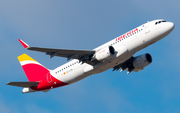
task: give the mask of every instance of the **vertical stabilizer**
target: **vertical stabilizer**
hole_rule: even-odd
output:
[[[18,56],[18,59],[27,77],[30,82],[40,82],[45,81],[47,80],[47,76],[46,76],[50,71],[42,65],[26,54],[21,54],[23,55]]]

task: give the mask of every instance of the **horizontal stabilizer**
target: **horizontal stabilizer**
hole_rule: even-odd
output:
[[[21,87],[31,87],[39,84],[39,82],[10,82],[5,85],[9,85]]]

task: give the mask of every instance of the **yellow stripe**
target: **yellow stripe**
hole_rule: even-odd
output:
[[[26,54],[25,53],[19,56],[18,57],[19,62],[26,61],[26,60],[35,61],[35,60]],[[37,61],[36,60],[36,62],[37,62]]]

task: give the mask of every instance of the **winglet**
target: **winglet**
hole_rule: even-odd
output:
[[[21,44],[22,44],[24,48],[28,48],[29,46],[29,45],[25,43],[25,42],[20,39],[18,39]]]

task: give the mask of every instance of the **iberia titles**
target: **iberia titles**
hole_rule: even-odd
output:
[[[122,38],[126,38],[125,37],[134,33],[139,30],[138,29],[137,27],[136,29],[134,29],[120,36],[116,38],[116,41],[118,41],[122,39]]]

